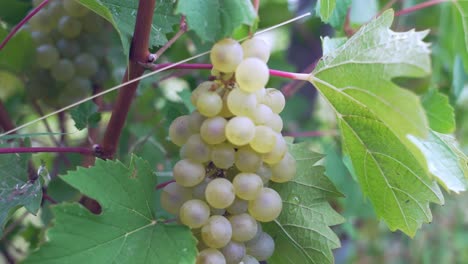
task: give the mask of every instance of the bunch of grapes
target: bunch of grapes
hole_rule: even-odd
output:
[[[174,165],[173,174],[175,181],[164,188],[161,195],[161,203],[164,209],[177,216],[181,223],[191,228],[198,241],[199,254],[196,263],[237,263],[251,264],[268,259],[274,252],[274,241],[271,236],[262,231],[262,223],[272,221],[279,216],[282,209],[282,199],[276,191],[267,187],[270,181],[281,183],[291,180],[296,175],[296,161],[288,151],[287,144],[281,134],[283,124],[279,114],[285,106],[285,98],[281,92],[273,88],[265,88],[269,78],[269,70],[267,64],[269,57],[269,48],[263,40],[254,37],[240,44],[232,39],[224,39],[215,44],[211,51],[212,73],[214,80],[201,83],[192,93],[191,100],[197,110],[188,115],[180,116],[173,121],[169,129],[169,136],[172,142],[181,147],[180,154],[182,159]]]
[[[103,29],[107,26],[105,20],[74,0],[52,0],[47,5],[31,18],[27,27],[35,45],[35,61],[34,68],[28,74],[29,79],[26,86],[28,95],[32,100],[42,99],[52,106],[61,106],[69,104],[89,94],[92,90],[92,84],[102,84],[109,76],[105,63],[105,52],[104,45],[107,35],[103,33]],[[38,4],[42,1],[34,1],[34,4]]]

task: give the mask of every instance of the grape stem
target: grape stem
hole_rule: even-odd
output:
[[[171,183],[175,182],[175,180],[171,180],[167,181],[157,185],[156,188],[156,190],[162,189],[163,188]]]
[[[152,62],[158,59],[169,47],[173,45],[173,43],[183,35],[187,30],[187,25],[185,17],[186,16],[182,16],[180,23],[178,32],[162,47],[155,53],[150,55],[148,58],[148,62]]]
[[[81,147],[14,147],[12,148],[0,148],[0,154],[19,153],[41,153],[45,152],[60,153],[77,153],[85,155],[93,155],[94,153],[92,149]]]
[[[168,70],[169,69],[199,69],[197,70],[204,69],[211,70],[213,66],[211,64],[193,63],[188,63],[174,64],[174,67],[170,67],[173,63],[163,63],[159,64],[150,64],[144,65],[153,71],[155,71],[159,69],[169,67]],[[296,73],[283,71],[272,69],[269,70],[271,76],[275,76],[289,79],[300,80],[308,80],[310,75],[311,74],[303,73]]]
[[[0,46],[0,50],[2,50],[9,41],[19,30],[22,26],[26,23],[37,13],[46,5],[48,4],[49,0],[44,0],[28,14],[14,27],[12,29],[9,33],[1,43]]]
[[[401,10],[395,13],[395,16],[399,16],[408,14],[425,8],[442,3],[452,1],[450,0],[432,0],[430,1],[426,1],[408,8],[404,9]]]
[[[0,99],[0,125],[6,132],[15,128],[15,126],[12,121],[2,101]]]

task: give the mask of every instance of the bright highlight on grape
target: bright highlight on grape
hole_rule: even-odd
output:
[[[212,72],[213,80],[201,83],[192,93],[191,102],[197,109],[190,114],[176,118],[169,127],[169,138],[173,143],[181,148],[181,160],[174,165],[173,174],[176,182],[168,185],[162,190],[161,203],[163,208],[178,217],[179,221],[190,228],[199,241],[198,245],[199,253],[196,263],[202,264],[215,263],[258,263],[271,257],[275,247],[274,239],[262,230],[261,223],[275,220],[281,213],[282,199],[274,189],[268,187],[270,182],[284,183],[293,179],[296,173],[296,160],[288,151],[287,144],[281,134],[283,124],[279,114],[285,107],[285,98],[281,92],[273,88],[265,88],[269,78],[269,70],[266,64],[270,55],[268,46],[263,40],[254,37],[241,44],[231,39],[224,39],[215,44],[211,52]]]

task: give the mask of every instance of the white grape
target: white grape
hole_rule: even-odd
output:
[[[188,138],[192,135],[192,131],[189,126],[189,116],[185,115],[177,117],[174,121],[173,121],[169,127],[169,137],[172,142],[178,146],[181,146],[187,142]]]
[[[258,238],[252,241],[249,241],[246,243],[247,253],[248,254],[252,256],[261,261],[265,261],[266,260],[272,256],[275,248],[275,244],[273,239],[271,236],[264,232],[262,232]]]
[[[266,63],[268,61],[270,54],[270,48],[268,44],[262,39],[257,37],[253,37],[253,38],[247,40],[243,42],[241,46],[242,46],[244,57],[245,58],[251,57],[255,57],[260,59]]]
[[[262,163],[262,157],[248,145],[238,148],[238,149],[235,155],[235,164],[238,170],[242,172],[254,172],[259,169]]]
[[[238,264],[242,260],[246,253],[246,249],[243,243],[236,242],[234,241],[230,241],[226,246],[221,249],[222,254],[224,255],[227,264]]]
[[[230,168],[234,164],[235,158],[235,151],[232,145],[227,143],[221,143],[223,144],[219,144],[212,147],[211,155],[211,159],[214,164],[217,168],[226,169]]]
[[[201,134],[195,134],[190,136],[184,146],[185,148],[185,155],[190,159],[197,162],[203,163],[209,161],[211,156],[211,149],[209,145],[203,141],[200,135]]]
[[[226,264],[226,261],[223,255],[219,250],[212,248],[209,248],[202,250],[198,255],[196,260],[196,264]]]
[[[189,188],[184,187],[174,182],[172,182],[164,187],[161,193],[161,197],[160,199],[162,208],[168,212],[175,215],[179,214],[179,209],[183,203],[192,198],[192,196]]]
[[[239,173],[234,177],[233,182],[234,189],[237,196],[242,199],[247,200],[251,200],[255,199],[262,189],[263,187],[263,182],[261,178],[257,175],[253,173]]]
[[[216,178],[208,183],[205,192],[205,198],[209,205],[215,208],[222,209],[229,207],[233,202],[235,198],[235,194],[233,185],[229,180],[222,178]]]
[[[205,169],[203,164],[195,162],[191,160],[187,159],[179,160],[175,165],[173,169],[173,176],[176,182],[182,186],[187,187],[192,187],[202,182],[205,177]]]
[[[281,212],[282,208],[282,202],[281,198],[278,193],[274,190],[269,188],[263,188],[254,200],[249,201],[248,212],[257,220],[263,222],[267,222],[272,221],[278,217]]]
[[[209,92],[201,93],[198,97],[196,104],[197,110],[203,115],[207,117],[213,117],[217,115],[221,112],[223,104],[223,101],[221,97],[215,92],[207,91]]]
[[[255,94],[246,92],[238,88],[234,88],[229,94],[227,98],[227,105],[230,111],[234,114],[240,116],[252,116],[257,106],[257,99]]]
[[[282,183],[292,180],[296,173],[296,161],[292,155],[289,152],[285,154],[285,155],[281,161],[271,166],[272,175],[271,180],[275,182]]]
[[[216,70],[223,72],[235,72],[236,68],[241,62],[243,58],[243,51],[241,45],[236,41],[232,39],[227,38],[217,42],[212,48],[210,54],[210,59],[213,66]]]
[[[239,242],[244,242],[252,239],[256,235],[258,228],[256,220],[250,215],[246,213],[242,213],[242,214],[230,216],[229,219],[232,229],[232,240]]]
[[[239,88],[247,92],[254,92],[263,88],[264,88],[268,81],[269,77],[269,70],[267,65],[261,60],[257,58],[247,58],[242,61],[237,68],[235,74],[237,83],[239,84]]]
[[[207,222],[202,228],[202,238],[206,245],[212,248],[221,248],[227,245],[231,239],[233,234],[231,225],[229,221],[225,217],[217,215],[214,215],[209,218]]]
[[[265,105],[269,106],[274,113],[279,114],[284,109],[285,105],[285,98],[282,92],[276,89],[272,88],[267,88],[264,97],[262,101]]]
[[[191,228],[199,228],[203,226],[207,222],[210,215],[210,208],[204,201],[193,199],[195,200],[189,200],[184,203],[181,207],[179,211],[179,217],[182,223],[187,226]]]
[[[250,143],[250,145],[256,152],[264,154],[269,152],[273,150],[276,144],[276,134],[278,134],[269,127],[265,126],[256,126],[255,129],[255,134],[253,138]]]
[[[226,139],[225,132],[225,128],[227,123],[226,119],[223,118],[219,116],[215,116],[217,117],[212,117],[205,120],[202,124],[200,130],[200,135],[203,140],[209,144],[218,144],[222,142]]]
[[[238,116],[229,120],[226,126],[226,138],[233,144],[239,146],[245,145],[249,143],[253,138],[255,134],[255,126],[251,119],[247,117]]]

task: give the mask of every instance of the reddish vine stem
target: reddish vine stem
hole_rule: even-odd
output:
[[[175,180],[171,180],[167,181],[157,185],[156,188],[156,190],[162,189],[163,188],[171,183],[175,182]]]
[[[403,9],[395,13],[395,16],[399,16],[411,13],[428,7],[442,3],[451,1],[449,0],[429,0],[431,1],[424,2],[413,6],[405,9]]]
[[[124,83],[139,77],[144,73],[145,69],[140,63],[147,62],[150,54],[149,49],[149,41],[152,24],[153,15],[156,3],[156,0],[140,0],[137,13],[134,33],[131,44],[129,59],[129,64],[126,70],[122,83]],[[123,129],[132,101],[139,83],[139,80],[128,84],[121,88],[119,91],[118,97],[114,106],[110,120],[105,131],[102,146],[102,158],[108,159],[113,157],[117,147],[122,129]]]
[[[86,155],[93,155],[93,150],[89,148],[79,147],[13,147],[11,148],[0,148],[0,154],[22,153],[41,153],[45,152],[56,153],[76,153]]]
[[[14,27],[13,28],[5,38],[0,45],[0,49],[1,51],[4,47],[9,41],[19,30],[22,26],[26,23],[37,13],[46,5],[48,4],[49,0],[44,0],[35,8],[28,14]]]

